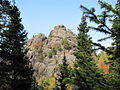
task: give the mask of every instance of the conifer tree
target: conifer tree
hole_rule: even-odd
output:
[[[64,81],[65,79],[69,77],[69,70],[66,58],[65,53],[64,51],[64,56],[62,62],[63,63],[59,66],[60,70],[59,68],[60,72],[61,73],[57,76],[59,76],[58,80],[58,84],[57,85],[56,90],[67,90],[67,87],[65,82]]]
[[[5,12],[9,18],[9,21],[7,21],[7,28],[0,33],[2,41],[0,45],[0,48],[2,52],[6,52],[9,56],[9,58],[7,55],[6,60],[10,60],[10,67],[12,67],[6,70],[10,70],[9,69],[12,71],[11,78],[12,79],[11,82],[10,87],[11,85],[12,90],[32,90],[33,76],[32,78],[33,73],[32,68],[30,65],[30,63],[27,57],[26,56],[26,52],[24,50],[27,38],[27,34],[25,30],[24,29],[23,25],[21,23],[20,12],[18,8],[16,7],[18,6],[12,5],[8,2],[10,1],[4,0],[3,1],[1,4],[4,4],[2,3],[7,2],[7,8],[8,8],[6,11],[6,3],[4,8],[3,6],[4,10],[5,9],[4,13]]]
[[[12,61],[13,60],[12,66],[14,71],[13,74],[13,78],[12,85],[14,90],[31,90],[32,88],[32,79],[33,79],[32,77],[33,73],[31,67],[29,65],[29,61],[27,57],[25,56],[26,54],[27,53],[23,52],[23,48],[24,49],[27,37],[26,35],[27,35],[26,31],[23,30],[24,28],[22,24],[19,22],[21,22],[20,13],[17,7],[15,6],[13,6],[12,9],[9,14],[10,16],[9,30],[7,31],[8,32],[3,34],[7,36],[7,40],[3,43],[5,43],[4,46],[6,45],[7,48],[7,44],[10,50],[10,52],[13,57]]]
[[[115,9],[116,13],[118,13],[118,15],[116,14],[114,19],[113,20],[113,24],[111,30],[116,34],[113,34],[114,38],[115,47],[112,59],[111,58],[112,61],[110,69],[110,72],[113,72],[111,74],[113,75],[112,79],[109,79],[109,82],[111,82],[110,85],[114,87],[116,89],[120,89],[120,0],[117,0],[116,6]]]
[[[115,58],[119,58],[120,60],[120,0],[117,0],[117,3],[115,9],[117,13],[118,11],[119,15],[116,15],[115,19],[113,21],[112,31],[115,32],[115,36],[114,40],[115,38],[116,47],[115,54]],[[119,74],[120,74],[120,73],[119,72]]]
[[[110,71],[110,76],[112,76],[108,78],[108,82],[110,85],[111,86],[115,89],[119,89],[120,87],[120,0],[117,0],[116,6],[115,8],[111,7],[113,6],[105,2],[103,2],[99,0],[100,1],[98,1],[101,7],[101,9],[104,8],[104,10],[101,15],[97,15],[95,14],[95,10],[94,8],[90,9],[87,8],[81,5],[81,8],[85,10],[84,11],[85,14],[90,20],[91,21],[95,22],[98,26],[99,27],[94,27],[93,25],[92,29],[96,30],[105,34],[109,36],[104,38],[103,38],[98,41],[100,41],[107,40],[105,39],[112,38],[114,41],[114,46],[112,50],[110,48],[109,50],[107,49],[103,46],[99,44],[93,43],[96,45],[100,47],[100,49],[102,49],[106,51],[107,51],[108,54],[112,54],[113,58],[112,56],[111,61],[112,59],[111,63],[110,68],[111,66]],[[108,23],[109,19],[113,24],[112,23],[112,28],[109,27]],[[111,19],[108,18],[112,17],[111,18]]]
[[[109,36],[104,38],[103,38],[97,41],[101,41],[111,38],[115,40],[116,49],[115,54],[114,52],[110,51],[112,52],[110,53],[106,48],[99,44],[94,44],[100,47],[101,49],[105,50],[109,53],[112,54],[113,54],[114,53],[115,57],[118,58],[116,57],[120,57],[119,55],[120,55],[119,53],[120,49],[119,42],[120,44],[119,35],[120,37],[119,30],[120,25],[119,23],[120,19],[119,21],[120,15],[120,0],[117,0],[117,3],[115,8],[111,7],[113,6],[105,2],[103,2],[99,0],[98,1],[101,7],[102,10],[102,8],[106,9],[100,14],[102,15],[96,15],[95,13],[95,9],[93,8],[89,9],[81,5],[80,7],[84,10],[84,14],[90,19],[90,21],[94,22],[98,25],[97,27],[93,26],[91,26],[91,29],[93,29],[100,32],[105,34]],[[107,22],[109,21],[112,21],[113,23],[112,28],[110,28]]]
[[[75,53],[76,61],[74,69],[73,68],[71,75],[72,73],[70,80],[71,83],[76,86],[75,90],[96,90],[101,89],[101,90],[107,87],[108,86],[104,83],[106,82],[103,76],[99,71],[97,68],[93,59],[92,56],[93,49],[92,48],[92,43],[91,39],[88,34],[87,34],[89,30],[87,26],[86,18],[84,15],[81,20],[81,23],[78,28],[79,34],[78,32],[77,40],[78,42],[77,47],[77,51]]]
[[[7,30],[8,28],[8,20],[9,22],[8,18],[8,14],[7,13],[10,8],[9,5],[10,7],[10,2],[6,0],[0,0],[0,56],[2,59],[2,61],[0,63],[0,90],[12,90],[11,81],[12,83],[12,65],[11,67],[12,60],[10,59],[11,57],[9,53],[4,50],[3,51],[2,45],[3,41],[5,38],[3,35],[3,31]]]

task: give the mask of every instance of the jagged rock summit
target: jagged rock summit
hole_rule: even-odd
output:
[[[64,25],[57,25],[57,27],[56,25],[52,31],[51,30],[50,36],[57,37],[61,37],[59,38],[63,37],[66,38],[69,37],[67,38],[71,37],[75,37],[76,36],[71,30],[67,29],[66,28]]]
[[[34,74],[36,78],[37,79],[38,79],[42,76],[49,77],[54,76],[54,74],[58,73],[58,65],[61,64],[62,64],[62,60],[64,56],[64,51],[67,59],[67,64],[68,62],[69,66],[73,66],[72,65],[75,59],[75,56],[73,54],[76,49],[77,39],[76,41],[76,36],[72,31],[68,29],[63,25],[57,25],[57,27],[56,25],[52,31],[51,31],[49,36],[47,37],[43,34],[41,33],[35,36],[29,40],[28,39],[27,46],[29,49],[28,54],[27,54],[31,61],[33,65],[33,67],[35,70],[35,74]]]

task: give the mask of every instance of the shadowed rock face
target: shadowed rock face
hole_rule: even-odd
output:
[[[57,25],[57,27],[56,25],[52,31],[51,30],[49,37],[48,35],[48,39],[44,34],[39,34],[35,36],[29,40],[28,40],[27,44],[27,48],[28,46],[29,48],[28,54],[27,54],[31,61],[33,65],[34,70],[35,68],[35,72],[34,74],[37,80],[41,76],[49,77],[54,76],[54,74],[58,73],[58,65],[62,63],[62,61],[64,54],[64,50],[65,52],[65,53],[69,66],[73,66],[72,65],[75,59],[75,56],[73,54],[76,49],[76,47],[75,49],[77,43],[76,38],[76,36],[71,30],[67,29],[66,28],[64,25]],[[62,43],[65,38],[67,41],[67,45],[66,47],[68,48],[64,48],[64,44]]]

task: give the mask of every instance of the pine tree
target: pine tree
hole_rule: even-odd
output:
[[[119,36],[120,38],[120,32],[119,30],[120,26],[119,21],[120,23],[119,17],[120,19],[120,0],[117,0],[117,3],[115,8],[111,7],[113,6],[105,2],[103,2],[99,0],[98,1],[100,5],[102,9],[103,7],[105,10],[100,14],[102,15],[96,15],[95,13],[95,9],[93,8],[89,9],[81,5],[80,7],[84,10],[84,14],[90,19],[90,21],[94,22],[99,26],[97,27],[91,26],[91,29],[93,29],[100,32],[105,34],[109,36],[104,38],[103,38],[97,41],[101,41],[111,38],[115,40],[116,48],[116,49],[115,53],[111,51],[111,54],[114,54],[116,58],[119,57],[120,57],[119,51],[120,53],[120,47],[119,45],[120,41]],[[109,54],[109,49],[108,51],[105,47],[101,47],[103,46],[99,44],[94,44],[100,47],[101,49],[106,50]],[[109,24],[106,22],[111,21],[113,22],[112,28],[108,27],[110,26],[106,24]],[[111,19],[112,17],[113,19],[113,20]]]
[[[92,43],[91,39],[88,34],[87,34],[89,30],[87,26],[86,18],[84,15],[81,20],[81,23],[78,28],[79,33],[77,37],[78,44],[77,45],[77,51],[75,53],[76,61],[74,69],[72,70],[72,74],[70,80],[72,84],[76,86],[76,89],[74,90],[91,90],[102,89],[103,87],[103,90],[108,86],[104,83],[106,82],[103,76],[99,71],[96,66],[94,61],[92,57],[93,50],[92,47]]]
[[[115,54],[115,58],[120,58],[120,4],[120,0],[118,0],[115,8],[116,12],[119,13],[117,16],[116,14],[114,21],[113,19],[113,24],[111,30],[116,34],[114,35],[113,33],[116,46],[115,52],[114,56]]]
[[[23,25],[21,23],[20,12],[16,5],[11,5],[9,2],[7,5],[8,10],[7,8],[7,11],[5,7],[5,12],[9,18],[9,21],[7,21],[8,27],[7,25],[7,29],[3,30],[1,34],[0,33],[2,41],[0,47],[0,49],[4,52],[8,53],[9,57],[5,57],[8,58],[6,59],[11,61],[10,64],[11,69],[10,67],[10,70],[12,71],[11,80],[12,78],[11,83],[12,84],[10,84],[12,88],[12,90],[32,90],[33,76],[32,78],[33,73],[32,68],[30,65],[30,63],[27,57],[26,56],[26,52],[24,50],[27,38],[27,34],[25,30],[24,29]],[[8,2],[10,1],[4,0],[2,1],[7,2]]]
[[[24,46],[26,42],[27,33],[23,30],[24,28],[22,24],[19,22],[21,22],[20,13],[17,7],[15,6],[13,6],[12,9],[9,14],[11,18],[10,20],[12,21],[9,23],[9,29],[8,33],[5,33],[7,37],[8,40],[5,40],[8,42],[5,42],[5,45],[8,45],[9,49],[13,52],[10,52],[13,57],[13,61],[12,66],[14,71],[13,76],[14,80],[13,78],[12,85],[14,90],[31,90],[32,86],[31,87],[32,83],[32,71],[30,65],[29,67],[29,62],[28,58],[25,57],[25,54],[27,54],[23,52]]]
[[[120,89],[120,0],[117,0],[116,6],[115,8],[111,7],[113,6],[105,2],[103,2],[99,0],[100,1],[98,1],[101,7],[101,9],[104,8],[104,10],[101,15],[97,15],[95,14],[95,10],[94,8],[90,9],[88,9],[85,7],[81,5],[81,8],[85,10],[84,11],[85,14],[90,20],[91,21],[95,22],[98,26],[99,27],[90,27],[93,29],[103,33],[109,36],[108,37],[103,38],[98,41],[100,41],[107,40],[105,39],[112,38],[114,41],[114,46],[112,50],[111,49],[107,49],[103,46],[99,44],[93,43],[96,45],[100,47],[100,49],[104,49],[102,50],[107,51],[108,54],[112,54],[113,57],[111,58],[112,62],[111,60],[110,71],[110,77],[108,78],[108,82],[110,85],[111,86],[115,89]],[[107,25],[109,20],[110,21],[114,24],[112,24],[112,28],[109,27],[109,25]],[[110,18],[112,19],[109,19]]]
[[[113,20],[113,24],[111,30],[116,34],[113,34],[114,38],[115,47],[113,56],[111,60],[112,60],[111,67],[110,68],[110,72],[113,72],[111,74],[113,75],[112,79],[111,79],[108,81],[112,83],[110,83],[111,85],[112,86],[116,89],[120,89],[120,0],[117,0],[116,7],[115,6],[116,13],[118,13],[118,15],[116,14],[115,18]]]
[[[59,76],[58,74],[59,77],[57,81],[58,81],[58,84],[55,86],[57,86],[55,90],[67,90],[67,87],[65,82],[64,81],[65,79],[69,77],[69,70],[66,58],[65,53],[64,51],[64,56],[62,62],[63,63],[59,66],[60,70],[59,68],[60,72]]]
[[[2,39],[4,39],[3,36],[1,36],[1,34],[4,30],[8,29],[8,21],[9,21],[8,15],[7,12],[10,7],[9,6],[10,5],[10,2],[6,0],[2,0],[0,1],[0,44],[2,42]],[[1,44],[0,45],[1,45]]]
[[[7,13],[10,8],[9,5],[10,7],[10,2],[6,0],[1,0],[0,2],[0,56],[2,59],[2,61],[0,63],[0,90],[12,90],[11,81],[12,83],[12,65],[11,67],[12,60],[10,59],[11,57],[9,53],[2,49],[4,48],[1,48],[2,46],[3,40],[4,42],[5,36],[4,38],[2,33],[4,33],[2,32],[8,29],[8,20],[9,22],[8,18],[8,14]]]
[[[98,0],[99,4],[100,4],[101,8],[108,6],[107,10],[108,9],[109,10],[101,11],[103,12],[99,15],[96,15],[95,12],[95,8],[93,8],[89,9],[85,7],[82,5],[79,7],[81,8],[85,11],[83,12],[85,15],[90,21],[95,23],[96,25],[97,23],[97,27],[95,26],[89,26],[90,29],[95,30],[101,33],[104,33],[107,37],[102,38],[97,41],[100,41],[107,40],[107,39],[115,37],[112,35],[114,34],[115,36],[115,34],[107,24],[109,23],[107,23],[110,19],[107,18],[111,18],[115,15],[112,15],[108,12],[110,12],[109,9],[112,8],[111,5],[110,5],[106,3],[104,3],[99,0]],[[107,48],[106,48],[100,44],[98,43],[93,43],[94,45],[99,47],[99,49],[103,49],[102,50],[107,52],[109,54],[113,54],[113,52]]]

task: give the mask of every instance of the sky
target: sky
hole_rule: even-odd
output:
[[[48,36],[50,32],[54,27],[55,26],[59,24],[63,24],[64,25],[68,28],[72,30],[73,32],[77,34],[77,28],[80,23],[81,17],[83,11],[79,8],[81,4],[87,7],[88,8],[92,8],[92,7],[96,8],[97,13],[99,13],[101,11],[98,4],[97,0],[16,0],[16,4],[18,7],[21,13],[22,23],[24,25],[25,29],[28,33],[28,37],[29,39],[33,37],[33,35],[38,35],[36,34],[42,33]],[[104,36],[103,35],[93,31],[89,33],[95,42],[100,38]],[[105,1],[113,5],[115,5],[116,1],[117,0],[103,0],[101,1]],[[111,41],[110,40],[102,43],[106,46],[109,46]]]

